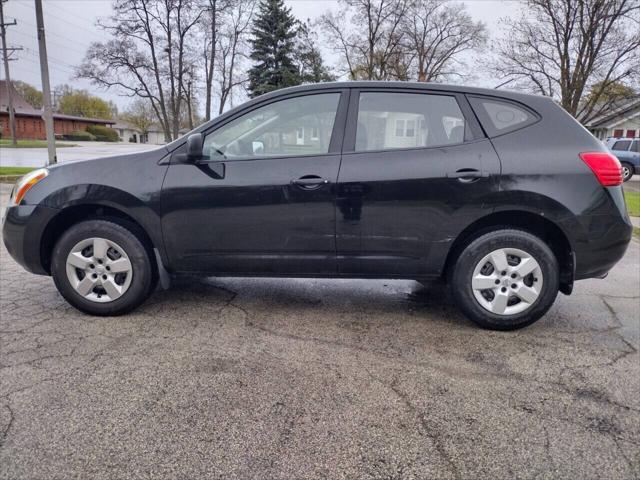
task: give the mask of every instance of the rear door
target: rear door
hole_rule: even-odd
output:
[[[490,197],[497,191],[500,163],[490,142],[484,136],[464,96],[459,94],[422,90],[359,89],[352,91],[341,167],[338,179],[336,233],[339,272],[346,275],[415,277],[440,274],[446,253],[455,237],[465,226],[491,210]]]

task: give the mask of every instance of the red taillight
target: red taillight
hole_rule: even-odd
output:
[[[620,162],[613,154],[606,152],[584,152],[579,154],[580,158],[591,168],[598,180],[603,186],[615,186],[623,184],[622,170]]]

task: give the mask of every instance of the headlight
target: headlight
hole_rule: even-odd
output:
[[[11,198],[9,203],[12,205],[19,205],[27,192],[36,184],[48,176],[49,172],[46,168],[42,168],[30,172],[19,179],[14,187]]]

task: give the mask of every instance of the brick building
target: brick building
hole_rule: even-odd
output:
[[[36,109],[23,99],[14,88],[12,97],[16,121],[16,135],[18,139],[35,139],[46,140],[46,135],[44,121],[42,117],[42,110]],[[88,126],[93,125],[110,126],[116,123],[114,120],[91,118],[54,113],[54,131],[57,136],[62,136],[78,130],[86,130]],[[7,83],[3,80],[0,80],[0,131],[3,138],[10,138]]]

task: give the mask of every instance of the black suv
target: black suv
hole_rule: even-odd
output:
[[[280,90],[254,99],[197,128],[188,135],[154,151],[62,165],[34,171],[17,182],[4,222],[3,237],[9,253],[30,272],[52,276],[61,294],[76,308],[95,315],[119,315],[140,305],[160,283],[167,288],[171,274],[199,272],[206,275],[387,278],[426,280],[442,277],[449,283],[454,299],[467,316],[487,329],[514,329],[533,323],[550,308],[558,292],[571,293],[574,280],[604,276],[626,251],[632,232],[623,197],[620,162],[598,141],[549,98],[491,90],[432,84],[356,82],[312,85]]]

